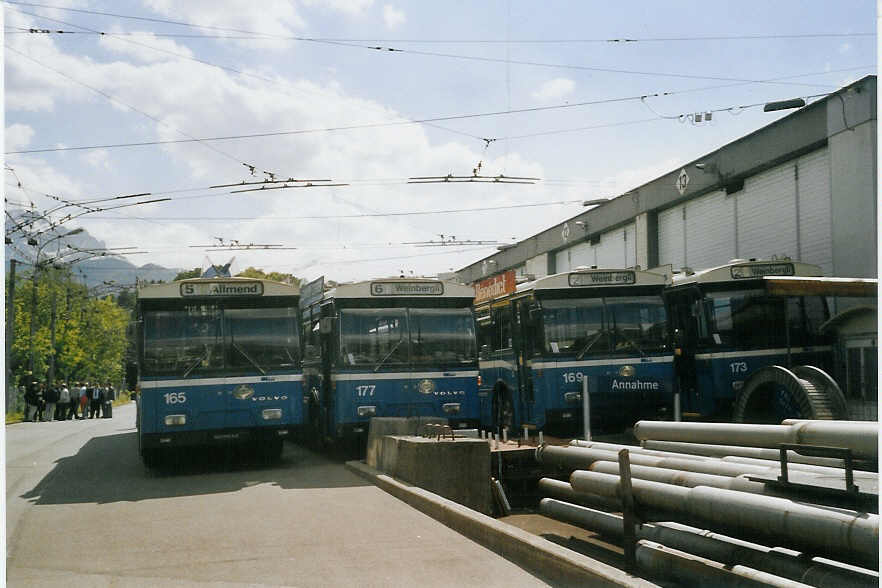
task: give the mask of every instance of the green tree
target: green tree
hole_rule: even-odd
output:
[[[235,275],[238,277],[245,277],[270,280],[290,284],[300,285],[301,280],[291,274],[278,272],[265,273],[264,270],[252,267],[249,267]]]
[[[202,271],[200,267],[196,267],[191,270],[187,270],[180,272],[174,277],[173,281],[184,280],[182,279],[198,278],[202,275]]]

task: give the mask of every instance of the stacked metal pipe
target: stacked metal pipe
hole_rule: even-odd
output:
[[[778,443],[800,443],[848,448],[867,463],[876,462],[877,423],[791,421],[780,425],[751,425],[639,422],[634,433],[647,447],[638,447],[575,440],[570,447],[538,447],[537,459],[570,474],[570,483],[547,479],[540,480],[540,489],[555,499],[543,499],[541,509],[546,515],[612,536],[621,536],[622,519],[602,511],[620,511],[622,500],[618,458],[619,450],[628,448],[633,498],[645,520],[687,522],[709,530],[702,530],[672,522],[639,525],[637,557],[638,565],[651,567],[661,577],[683,580],[678,574],[686,574],[691,581],[740,584],[754,582],[775,585],[839,586],[844,585],[878,585],[879,527],[878,505],[868,508],[838,497],[812,497],[810,503],[801,492],[761,482],[757,478],[776,479],[780,472]],[[810,457],[789,453],[788,468],[807,480],[843,479],[842,460]],[[856,485],[878,489],[878,473],[866,471],[854,471]],[[737,576],[738,580],[725,580],[721,577]]]

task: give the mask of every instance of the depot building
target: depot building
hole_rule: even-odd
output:
[[[671,266],[673,272],[685,267],[697,270],[722,265],[735,258],[771,259],[785,257],[820,266],[828,277],[877,277],[876,215],[877,173],[876,76],[868,76],[840,90],[746,136],[679,167],[643,185],[456,271],[457,279],[469,284],[513,268],[520,276],[538,277],[568,271],[581,266],[607,268]]]

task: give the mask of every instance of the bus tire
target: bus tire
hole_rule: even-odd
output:
[[[765,366],[749,376],[733,406],[733,421],[737,423],[756,423],[777,424],[786,418],[825,419],[835,419],[834,403],[826,392],[828,383],[811,370],[799,370],[802,375],[809,374],[809,379],[799,377],[795,372],[780,366]]]
[[[492,394],[493,404],[493,423],[494,427],[501,432],[503,428],[508,428],[509,432],[513,430],[513,401],[511,392],[506,384],[502,380],[498,380],[494,386]]]
[[[141,450],[141,458],[144,465],[149,469],[155,469],[160,465],[161,459],[161,454],[159,449],[151,448],[146,448]]]

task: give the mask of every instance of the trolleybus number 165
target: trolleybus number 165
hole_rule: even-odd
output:
[[[165,403],[168,404],[177,404],[186,402],[186,394],[183,392],[164,393]]]

